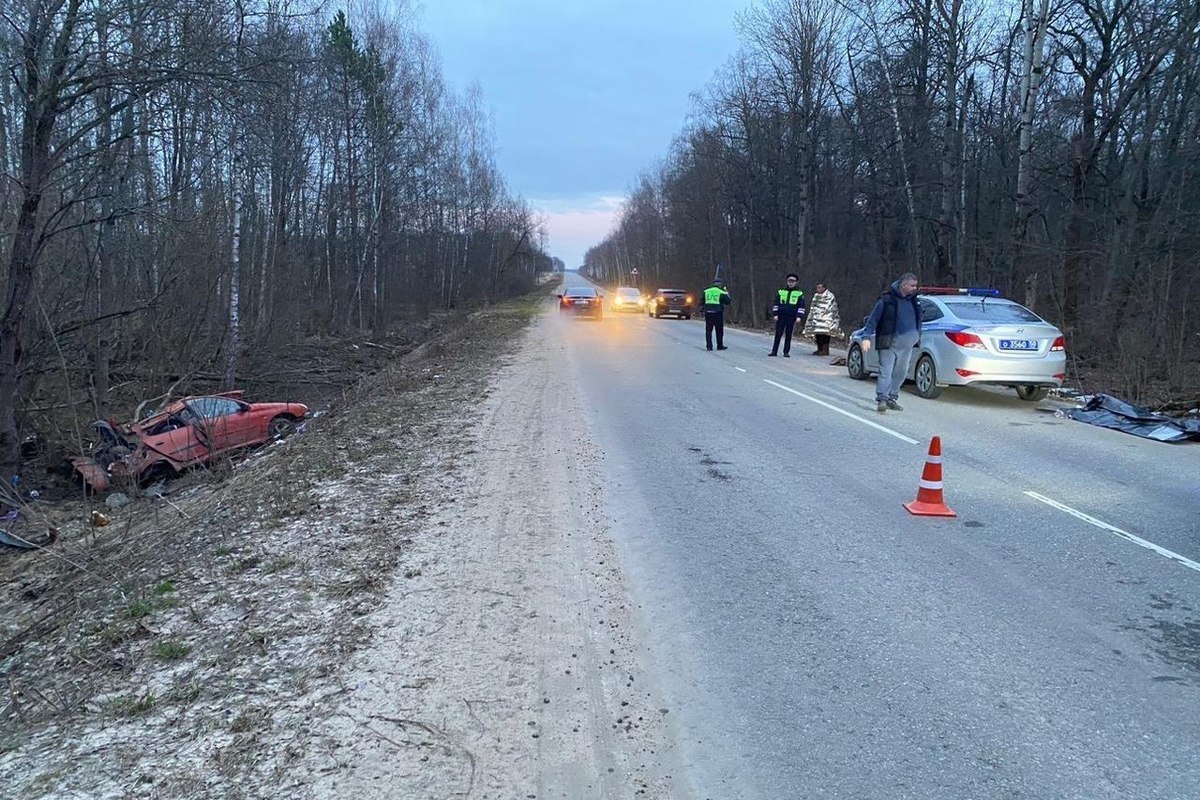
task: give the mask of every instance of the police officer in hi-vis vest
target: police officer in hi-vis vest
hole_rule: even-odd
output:
[[[724,283],[718,280],[711,283],[704,292],[705,332],[707,350],[713,350],[713,332],[716,331],[716,338],[717,350],[727,350],[723,342],[724,328],[724,306],[731,304],[731,297],[724,287]]]
[[[774,343],[768,356],[777,356],[781,337],[784,341],[783,356],[789,357],[794,328],[798,318],[806,313],[806,309],[803,291],[798,289],[798,276],[793,272],[786,276],[784,288],[778,290],[772,312],[775,323]]]

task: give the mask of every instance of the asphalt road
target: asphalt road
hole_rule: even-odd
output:
[[[702,323],[609,314],[602,322],[561,318],[554,329],[569,342],[569,361],[587,404],[586,419],[563,419],[564,436],[590,436],[602,450],[605,500],[667,701],[687,776],[698,798],[880,798],[1081,798],[1200,798],[1200,446],[1160,444],[1066,420],[998,391],[950,389],[933,402],[903,392],[904,412],[875,413],[871,382],[855,382],[799,341],[790,360],[766,358],[767,336],[727,330],[727,352],[705,351]],[[955,520],[911,517],[900,504],[913,499],[932,435],[942,436],[947,503],[960,514]]]

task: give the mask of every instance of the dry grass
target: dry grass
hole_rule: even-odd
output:
[[[191,480],[163,501],[146,497],[113,514],[108,527],[90,527],[88,506],[79,501],[44,510],[45,524],[56,526],[61,538],[45,551],[0,555],[0,773],[13,776],[14,797],[53,796],[69,781],[90,795],[191,796],[206,794],[211,771],[233,781],[226,796],[271,796],[272,778],[301,747],[305,726],[286,711],[289,700],[338,690],[328,679],[368,633],[361,618],[376,606],[389,581],[399,578],[406,543],[435,505],[454,492],[455,454],[471,447],[471,419],[497,358],[529,320],[537,302],[531,298],[475,314],[343,393],[328,414],[310,422],[303,434]],[[262,731],[295,725],[294,743],[280,752],[263,743]]]

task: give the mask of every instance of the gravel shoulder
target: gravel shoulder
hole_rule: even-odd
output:
[[[475,424],[476,437],[456,490],[430,519],[409,559],[411,579],[395,583],[377,616],[372,644],[353,661],[346,676],[352,692],[317,729],[320,744],[304,762],[303,779],[314,797],[483,797],[487,798],[684,797],[669,742],[668,716],[643,657],[636,617],[607,532],[596,469],[597,452],[578,427],[580,401],[551,321],[543,317],[522,341],[509,365],[500,372]]]

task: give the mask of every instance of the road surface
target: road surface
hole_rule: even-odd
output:
[[[705,351],[702,323],[609,314],[602,322],[561,318],[548,327],[566,344],[564,362],[584,399],[582,417],[560,420],[564,433],[590,437],[599,449],[604,505],[664,694],[686,780],[697,798],[880,798],[1081,798],[1192,798],[1200,796],[1200,447],[1161,444],[1067,420],[999,391],[949,389],[934,402],[902,393],[903,412],[876,413],[871,383],[854,381],[799,342],[790,360],[765,358],[770,342],[764,334],[727,330],[725,352]],[[914,498],[930,439],[942,436],[947,503],[960,515],[954,520],[910,517],[900,505]]]

